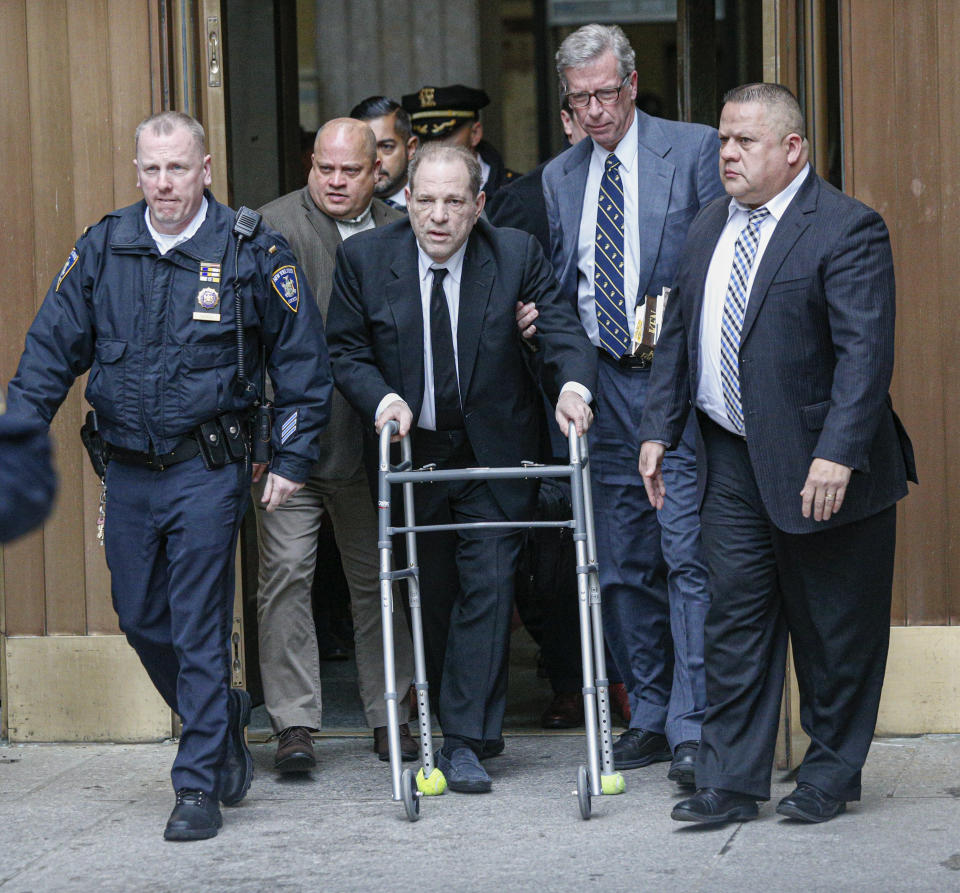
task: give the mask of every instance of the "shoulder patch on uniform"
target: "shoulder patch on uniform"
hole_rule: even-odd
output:
[[[59,291],[61,284],[72,269],[78,259],[79,255],[76,247],[73,247],[67,259],[59,272],[54,290]]]
[[[286,265],[279,268],[272,274],[271,279],[273,286],[281,298],[294,313],[298,311],[300,297],[298,280],[296,268],[291,265]]]

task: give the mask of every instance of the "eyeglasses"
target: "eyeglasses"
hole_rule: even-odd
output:
[[[628,74],[617,87],[602,88],[593,92],[585,92],[567,93],[565,97],[570,109],[579,109],[588,107],[592,98],[596,98],[601,105],[615,104],[619,100],[620,92],[630,79]]]

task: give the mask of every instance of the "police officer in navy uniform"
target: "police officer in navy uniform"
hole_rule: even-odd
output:
[[[332,385],[322,323],[305,279],[283,237],[262,227],[242,241],[235,232],[235,215],[206,189],[212,181],[202,126],[184,113],[167,111],[144,120],[136,131],[136,167],[144,201],[108,214],[79,240],[53,283],[27,335],[24,353],[8,394],[10,411],[37,417],[48,425],[75,378],[90,368],[85,397],[95,410],[110,457],[106,472],[105,547],[119,623],[160,693],[182,720],[182,735],[171,774],[177,802],[163,834],[169,841],[214,837],[222,823],[219,802],[232,806],[247,793],[254,768],[243,737],[251,706],[248,693],[230,688],[230,635],[237,533],[250,494],[251,462],[244,432],[258,388],[261,347],[274,388],[272,449],[263,501],[271,511],[301,487],[317,458],[316,438],[327,421]],[[256,479],[267,469],[254,465]]]
[[[472,152],[481,166],[482,189],[488,200],[502,187],[520,175],[506,167],[499,152],[483,138],[483,126],[479,112],[491,102],[484,90],[457,84],[443,87],[425,86],[415,93],[402,96],[401,106],[409,113],[413,131],[422,144],[436,140],[446,145],[461,146]]]

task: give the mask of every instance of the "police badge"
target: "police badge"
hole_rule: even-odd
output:
[[[216,289],[208,286],[200,289],[196,296],[195,309],[192,316],[195,320],[220,322],[219,301],[220,297]]]

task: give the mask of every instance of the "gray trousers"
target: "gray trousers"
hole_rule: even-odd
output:
[[[361,472],[351,480],[308,479],[304,487],[274,512],[268,514],[260,504],[263,482],[254,487],[259,545],[258,619],[260,661],[266,707],[275,733],[293,725],[321,729],[322,706],[318,648],[311,599],[316,557],[318,532],[324,513],[331,521],[349,587],[354,627],[359,687],[367,724],[372,728],[387,724],[380,602],[376,517],[365,473]],[[403,612],[396,603],[393,618],[398,696],[407,694],[413,675],[412,645]],[[405,721],[407,700],[404,696],[399,710],[401,722]]]

